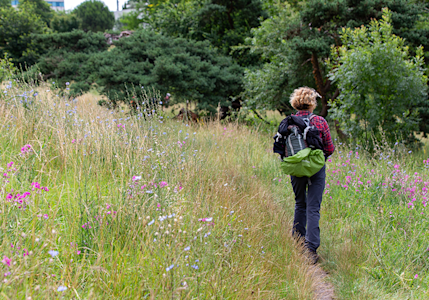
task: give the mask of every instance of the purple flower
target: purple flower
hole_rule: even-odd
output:
[[[2,262],[4,264],[10,267],[11,263],[11,259],[6,256],[4,256]]]

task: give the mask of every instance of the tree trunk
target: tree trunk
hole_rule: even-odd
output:
[[[234,30],[234,23],[231,15],[233,11],[234,7],[234,1],[230,1],[230,6],[228,11],[227,12],[228,21],[230,26],[230,29],[233,30]]]
[[[335,129],[338,136],[340,140],[344,140],[347,139],[347,135],[340,129],[339,122],[336,120],[334,120]],[[335,100],[339,95],[339,89],[337,88],[332,98],[332,100]]]
[[[312,54],[311,60],[313,68],[313,74],[316,84],[318,93],[322,96],[321,101],[322,107],[319,115],[325,118],[327,116],[328,112],[328,105],[326,97],[326,92],[329,90],[330,86],[330,81],[328,80],[324,84],[323,80],[318,60],[317,54],[314,51]]]

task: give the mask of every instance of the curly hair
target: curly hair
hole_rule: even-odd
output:
[[[303,110],[314,109],[317,105],[317,97],[321,97],[317,91],[311,88],[305,86],[294,90],[290,97],[290,103],[293,108],[297,110]]]

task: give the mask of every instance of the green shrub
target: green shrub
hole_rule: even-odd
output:
[[[107,96],[115,107],[118,102],[129,104],[135,99],[141,96],[143,87],[151,87],[160,91],[163,96],[168,92],[172,94],[177,101],[191,100],[198,104],[198,109],[214,113],[219,103],[224,106],[231,97],[238,95],[241,91],[241,79],[242,69],[229,58],[220,54],[206,42],[200,42],[190,41],[183,38],[174,38],[148,31],[141,30],[128,37],[120,39],[109,50],[102,34],[86,33],[75,31],[71,33],[39,36],[40,43],[46,46],[45,54],[39,61],[36,67],[47,78],[55,78],[63,87],[66,82],[71,82],[70,89],[73,95],[78,95],[95,87],[99,89],[100,93]]]
[[[341,36],[344,46],[332,49],[332,54],[336,59],[329,79],[337,84],[341,92],[337,100],[333,102],[332,117],[340,122],[341,128],[351,136],[355,138],[368,149],[372,148],[372,136],[379,142],[383,136],[391,145],[398,141],[408,143],[415,141],[414,132],[419,129],[418,125],[420,121],[418,108],[427,105],[427,78],[424,74],[423,50],[419,48],[415,57],[411,57],[403,39],[392,34],[391,13],[385,8],[382,21],[372,21],[368,28],[344,29]]]

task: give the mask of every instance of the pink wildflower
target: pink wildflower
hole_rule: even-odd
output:
[[[11,263],[11,259],[6,256],[4,256],[2,262],[4,264],[10,267]]]

